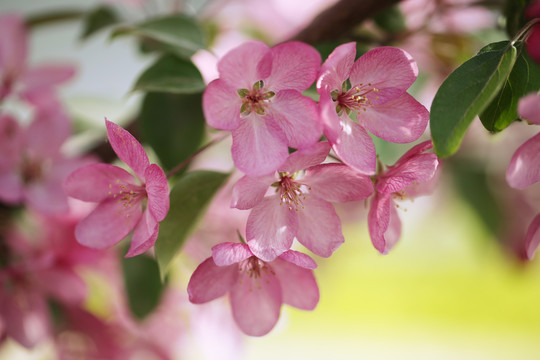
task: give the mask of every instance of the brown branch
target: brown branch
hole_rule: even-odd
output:
[[[306,27],[289,40],[298,40],[312,44],[334,40],[348,33],[357,25],[384,9],[398,3],[401,0],[340,0],[339,2],[322,12]]]

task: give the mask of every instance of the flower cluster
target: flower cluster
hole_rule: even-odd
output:
[[[385,46],[369,51],[355,61],[356,43],[348,43],[337,47],[321,66],[319,54],[307,44],[292,41],[270,48],[259,42],[248,42],[230,51],[217,63],[220,77],[208,85],[203,97],[203,108],[208,125],[233,132],[232,157],[236,167],[245,174],[233,187],[231,207],[242,210],[249,210],[243,243],[222,243],[213,247],[212,256],[201,263],[192,276],[188,286],[189,299],[196,304],[204,303],[229,293],[234,319],[245,334],[258,336],[266,334],[275,325],[283,302],[301,309],[312,309],[317,305],[319,295],[313,274],[316,264],[310,257],[291,249],[295,239],[313,253],[323,257],[330,257],[345,240],[342,232],[341,221],[332,204],[364,200],[372,197],[368,220],[369,230],[374,246],[385,255],[400,237],[401,226],[393,200],[422,195],[431,189],[439,163],[436,155],[424,152],[432,148],[431,140],[412,147],[396,164],[385,169],[382,164],[377,165],[376,149],[368,131],[389,142],[408,143],[416,140],[424,133],[429,117],[428,111],[406,91],[417,78],[418,70],[410,55],[400,49]],[[317,103],[301,93],[315,82],[320,99]]]

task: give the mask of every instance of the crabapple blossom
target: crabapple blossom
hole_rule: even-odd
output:
[[[317,51],[309,45],[298,42],[288,42],[270,48],[261,42],[247,42],[228,52],[218,63],[220,77],[208,85],[203,96],[203,108],[207,123],[214,128],[231,131],[233,140],[232,149],[233,161],[238,169],[251,176],[267,175],[274,172],[287,158],[289,147],[299,149],[312,145],[319,140],[322,130],[316,104],[313,100],[300,94],[314,82],[320,67],[321,59]]]
[[[0,20],[0,102],[6,98],[9,94],[15,94],[35,105],[46,106],[51,100],[51,92],[55,86],[64,82],[72,78],[75,73],[75,66],[64,64],[50,64],[33,67],[27,67],[27,41],[28,39],[23,19],[19,15],[13,14],[2,14]]]
[[[390,47],[380,47],[369,51],[355,61],[356,44],[352,42],[338,46],[323,64],[317,84],[317,89],[320,95],[320,112],[325,134],[339,158],[365,175],[375,175],[376,165],[376,154],[374,144],[367,131],[385,140],[395,143],[407,143],[416,140],[425,130],[429,116],[428,110],[405,91],[415,82],[418,72],[417,66],[409,54],[401,49]],[[353,121],[351,117],[358,121]]]
[[[317,305],[319,298],[319,290],[312,270],[316,268],[316,263],[308,256],[302,253],[291,250],[286,251],[270,262],[264,261],[253,254],[248,245],[239,243],[223,243],[212,247],[212,255],[198,266],[191,278],[188,285],[189,300],[193,303],[199,304],[208,302],[229,293],[231,306],[234,319],[241,330],[245,333],[252,336],[261,336],[266,334],[274,327],[279,317],[282,304],[285,303],[303,310],[313,310]]]
[[[526,42],[527,51],[533,60],[540,64],[540,24],[537,23],[531,30]],[[538,0],[531,3],[527,8],[525,12],[525,16],[530,19],[540,18],[540,1]]]
[[[13,117],[8,114],[0,114],[0,151],[2,155],[0,162],[0,201],[12,205],[25,204],[42,213],[66,213],[68,209],[67,197],[64,192],[62,184],[66,177],[74,170],[93,161],[91,158],[68,158],[62,154],[61,147],[70,135],[71,129],[69,120],[61,108],[49,108],[45,110],[36,106],[34,119],[28,126],[24,127]],[[47,136],[43,136],[46,132]]]
[[[162,169],[157,164],[149,164],[149,159],[140,143],[128,132],[112,122],[105,120],[109,140],[113,149],[120,159],[126,163],[134,172],[135,176],[120,167],[107,164],[92,164],[81,168],[73,172],[65,181],[65,190],[68,195],[87,202],[96,202],[100,204],[91,213],[78,224],[75,233],[77,240],[83,245],[98,249],[108,248],[121,240],[133,230],[131,245],[126,257],[138,255],[144,252],[153,246],[157,238],[159,229],[159,222],[164,219],[169,209],[169,190],[166,177]]]
[[[426,141],[413,147],[398,160],[393,166],[389,166],[384,172],[375,176],[375,193],[371,201],[368,217],[368,227],[373,245],[380,253],[385,254],[398,242],[401,232],[401,223],[393,199],[402,199],[414,197],[430,192],[433,184],[431,181],[434,177],[440,162],[435,154],[425,152],[433,147],[432,141]]]
[[[310,147],[297,151],[290,155],[275,175],[260,177],[243,176],[234,186],[231,206],[240,209],[252,209],[247,221],[246,238],[251,249],[256,256],[265,261],[271,261],[290,248],[294,238],[318,256],[329,257],[344,241],[340,220],[331,202],[346,202],[364,199],[370,196],[373,191],[373,185],[370,178],[343,164],[334,163],[322,164],[329,152],[331,145],[327,142],[320,142]]]

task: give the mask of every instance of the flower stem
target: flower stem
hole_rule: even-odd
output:
[[[169,178],[173,176],[184,168],[188,165],[200,154],[209,148],[216,144],[220,142],[227,137],[228,137],[229,133],[225,134],[212,140],[203,146],[194,153],[188,158],[180,163],[166,174],[166,177]]]
[[[540,18],[535,18],[528,22],[514,37],[511,42],[512,45],[516,42],[522,39],[522,37],[525,42],[527,35],[528,37],[528,33],[532,27],[538,24],[540,24]]]

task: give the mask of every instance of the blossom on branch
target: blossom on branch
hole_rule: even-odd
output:
[[[298,42],[289,42],[270,48],[261,42],[247,42],[227,53],[218,63],[220,78],[211,82],[206,89],[203,96],[203,108],[207,123],[214,128],[231,131],[233,139],[232,156],[235,164],[239,170],[251,176],[261,176],[273,173],[287,158],[289,147],[299,149],[312,145],[319,140],[322,130],[315,101],[300,93],[310,87],[316,77],[320,67],[321,59],[319,53],[309,45]]]
[[[407,143],[418,139],[426,128],[429,116],[428,110],[405,91],[415,82],[418,72],[417,66],[409,54],[400,49],[391,47],[380,47],[367,52],[355,61],[356,44],[352,42],[338,46],[322,65],[321,74],[317,82],[317,89],[320,95],[320,109],[325,135],[332,144],[334,150],[341,160],[365,175],[374,175],[376,168],[376,154],[374,144],[367,131],[385,140],[395,143]]]
[[[267,334],[275,325],[280,315],[281,305],[285,303],[303,310],[314,310],[319,300],[319,290],[312,270],[318,266],[308,255],[291,250],[285,252],[270,262],[263,261],[252,253],[248,245],[237,243],[223,243],[212,247],[212,256],[200,264],[192,275],[188,285],[189,298],[192,303],[201,304],[218,298],[229,293],[233,316],[240,329],[245,333],[252,336],[261,336]]]
[[[284,164],[280,166],[276,174],[263,177],[255,177],[245,176],[236,183],[233,190],[233,198],[231,206],[240,209],[252,209],[247,221],[246,238],[251,249],[256,256],[266,261],[271,261],[290,248],[295,238],[312,252],[320,256],[329,257],[344,241],[340,220],[331,202],[344,202],[360,200],[369,197],[373,191],[373,185],[369,177],[361,174],[344,164],[333,163],[321,164],[327,156],[331,145],[327,142],[320,142],[308,148],[299,150],[289,156]]]
[[[426,141],[415,146],[402,156],[393,166],[389,166],[386,171],[375,176],[375,194],[371,201],[368,217],[368,227],[373,245],[380,253],[385,254],[398,242],[401,232],[401,223],[393,199],[413,198],[431,192],[433,184],[431,181],[434,177],[440,162],[435,154],[425,152],[433,147],[432,141]]]
[[[113,149],[120,159],[126,163],[133,171],[135,176],[120,167],[107,164],[94,164],[83,167],[72,173],[65,181],[65,190],[68,195],[87,202],[96,202],[100,204],[91,213],[78,224],[75,233],[77,240],[82,244],[89,247],[100,249],[107,248],[117,243],[134,230],[130,248],[125,257],[130,257],[141,254],[153,246],[158,236],[159,224],[165,217],[169,209],[169,189],[166,177],[162,169],[157,164],[149,164],[149,159],[140,143],[128,132],[112,122],[106,120],[107,131],[109,140]]]

